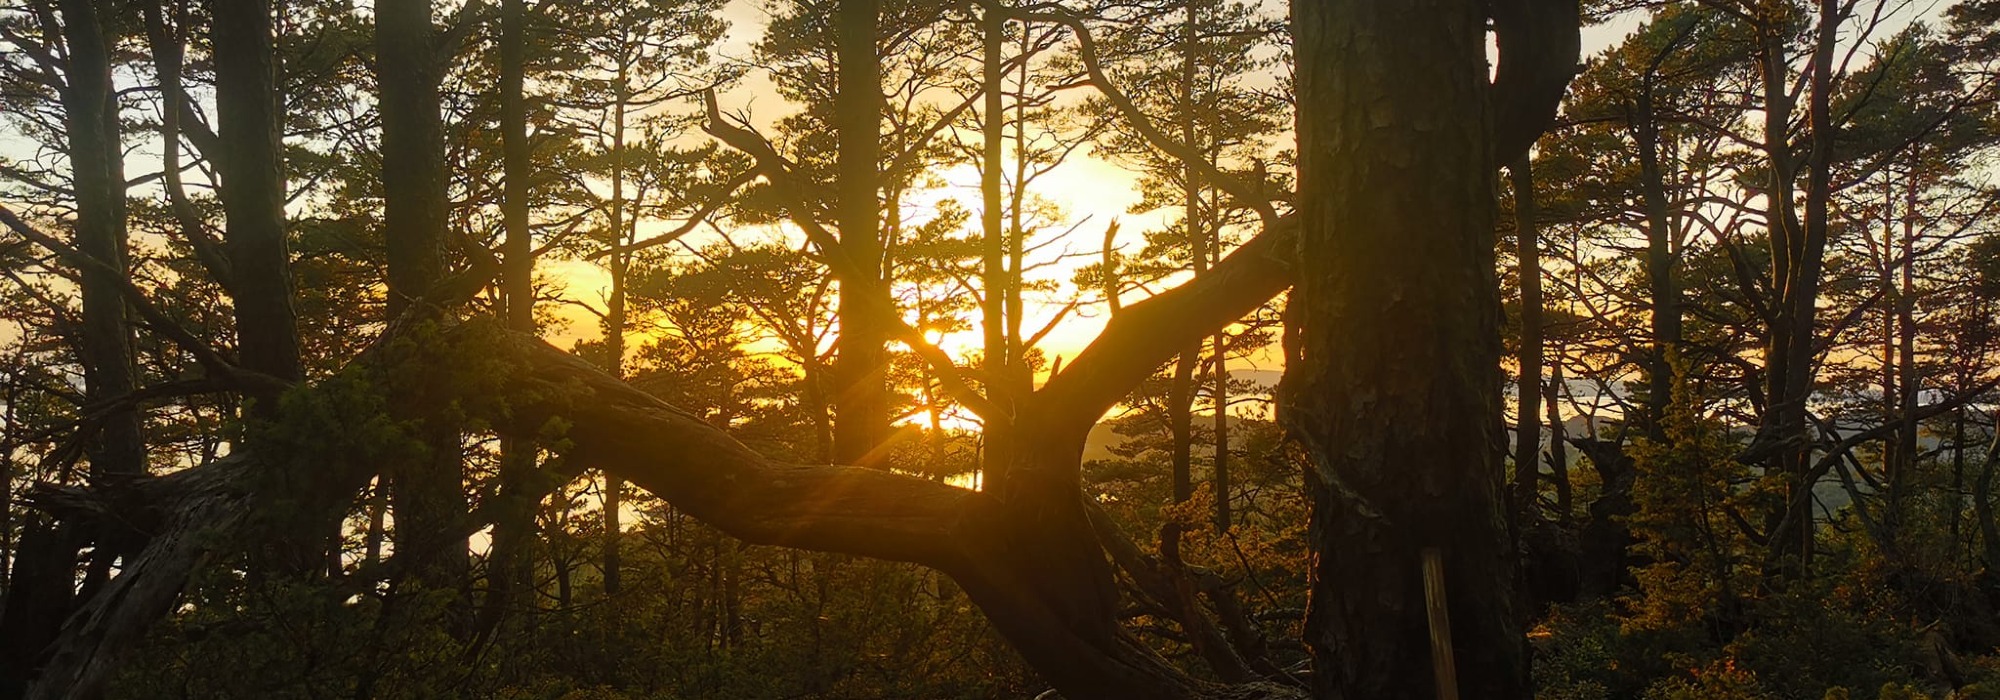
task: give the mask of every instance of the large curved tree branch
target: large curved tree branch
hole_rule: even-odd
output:
[[[699,418],[613,378],[591,364],[531,336],[482,323],[465,323],[434,338],[443,348],[398,349],[395,330],[358,357],[347,371],[460,356],[474,349],[499,363],[476,390],[501,392],[506,400],[475,402],[473,410],[503,433],[538,435],[553,419],[564,422],[572,463],[592,463],[646,489],[682,510],[744,541],[918,563],[951,575],[1036,668],[1071,697],[1298,697],[1296,690],[1256,683],[1225,688],[1188,678],[1123,634],[1098,632],[1110,621],[1078,618],[1076,599],[1090,599],[1091,591],[1048,586],[1051,549],[1090,543],[1090,531],[1047,530],[1035,510],[1010,509],[988,494],[882,470],[788,463],[766,458]],[[54,660],[30,698],[72,697],[102,687],[124,650],[176,602],[189,574],[204,562],[255,545],[257,506],[282,500],[256,492],[271,456],[247,450],[220,461],[120,487],[128,497],[148,503],[140,526],[150,534],[148,545],[100,595],[70,619],[54,649]],[[88,510],[93,497],[71,499]],[[341,471],[346,484],[359,474]]]
[[[108,502],[147,504],[136,512],[126,509],[100,515],[143,530],[148,544],[137,554],[122,558],[120,570],[88,603],[66,620],[37,679],[24,697],[39,700],[100,697],[111,676],[119,669],[122,652],[138,642],[153,622],[171,611],[190,575],[213,555],[218,539],[240,532],[250,513],[248,488],[256,462],[244,453],[179,472],[118,487],[131,489],[132,495],[76,500],[78,508],[104,508]],[[37,504],[54,510],[63,493],[45,490]]]
[[[512,398],[511,430],[536,430],[552,417],[566,420],[573,454],[648,490],[683,511],[745,541],[923,564],[951,576],[1036,669],[1070,697],[1137,698],[1297,698],[1297,689],[1263,683],[1217,686],[1187,677],[1115,627],[1108,618],[1090,617],[1093,590],[1048,584],[1067,580],[1059,550],[1096,547],[1090,529],[1050,528],[1043,508],[1002,503],[992,495],[877,469],[788,463],[766,458],[697,417],[615,379],[593,365],[530,336],[497,329],[462,342],[512,355],[516,363],[503,391]]]
[[[1135,303],[1124,304],[1103,330],[1059,375],[1053,376],[1035,396],[1037,408],[1059,421],[1086,426],[1093,423],[1157,368],[1188,345],[1245,316],[1292,285],[1298,227],[1295,218],[1286,217],[1232,251],[1207,272],[1179,286]]]
[[[958,538],[978,492],[878,469],[785,463],[766,458],[705,421],[610,376],[588,362],[524,334],[503,333],[492,343],[519,357],[519,369],[505,380],[507,395],[520,397],[512,418],[516,429],[531,434],[553,417],[571,425],[566,436],[579,460],[604,468],[670,502],[682,510],[744,541],[926,564],[944,571],[960,570],[965,556]]]

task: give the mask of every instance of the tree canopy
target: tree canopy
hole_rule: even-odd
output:
[[[2000,2],[1490,0],[1054,0],[643,0],[605,5],[539,0],[23,0],[0,7],[0,698],[1504,698],[2000,698],[2000,519],[1993,503],[2000,416]]]

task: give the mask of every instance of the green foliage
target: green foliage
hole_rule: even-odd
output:
[[[474,648],[464,638],[465,602],[451,589],[410,594],[393,590],[356,591],[338,582],[248,582],[229,570],[196,582],[184,611],[154,633],[119,679],[112,698],[276,698],[351,697],[365,684],[371,697],[384,698],[928,698],[1035,692],[1034,681],[961,592],[941,575],[906,565],[764,548],[746,548],[655,503],[640,526],[626,535],[628,577],[645,582],[614,597],[603,596],[592,569],[557,570],[545,559],[542,576],[571,576],[577,592],[569,606],[545,602],[510,616],[488,648]]]

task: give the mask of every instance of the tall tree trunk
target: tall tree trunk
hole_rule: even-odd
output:
[[[530,159],[525,92],[525,0],[500,0],[499,93],[503,185],[501,211],[504,231],[501,292],[507,329],[531,334],[535,333],[533,279],[535,261],[529,219]],[[500,472],[502,513],[496,517],[487,583],[488,595],[478,630],[482,639],[491,635],[513,602],[516,590],[531,583],[532,571],[523,555],[535,529],[535,514],[539,499],[528,499],[537,459],[535,443],[510,437],[503,439]]]
[[[1887,178],[1883,188],[1884,206],[1880,244],[1881,262],[1877,287],[1882,296],[1880,336],[1880,385],[1879,407],[1881,420],[1887,423],[1900,423],[1902,404],[1899,367],[1907,358],[1901,357],[1898,341],[1901,296],[1896,277],[1898,243],[1895,222],[1895,190],[1893,178]],[[1880,520],[1885,554],[1892,555],[1901,513],[1906,458],[1899,432],[1884,436],[1882,443],[1882,467],[1884,478],[1883,508]]]
[[[82,252],[121,271],[128,265],[124,171],[119,120],[110,57],[111,47],[96,0],[64,0],[60,4],[64,42],[68,50],[67,84],[61,94],[76,203],[75,246]],[[81,275],[82,319],[81,351],[84,369],[86,402],[95,403],[125,396],[136,388],[136,368],[125,302],[119,288],[124,281],[106,271],[86,267]],[[126,406],[106,415],[90,453],[93,474],[129,476],[146,473],[146,453],[138,411]]]
[[[605,319],[605,368],[613,377],[623,378],[623,361],[626,354],[625,335],[627,328],[627,290],[632,254],[622,248],[630,242],[625,219],[624,193],[626,109],[630,96],[628,92],[629,64],[621,62],[618,72],[611,134],[613,155],[611,176],[610,229],[613,235],[612,244],[621,249],[612,256],[610,273],[611,286]],[[607,596],[617,595],[622,585],[621,533],[623,482],[617,475],[605,471],[602,509],[604,530],[602,544],[603,587]]]
[[[834,120],[838,139],[836,217],[839,225],[841,252],[851,264],[843,271],[837,312],[840,324],[838,355],[833,367],[835,416],[834,459],[845,464],[880,463],[870,455],[887,437],[890,407],[887,386],[887,319],[879,318],[881,299],[887,297],[880,220],[879,128],[883,105],[876,40],[879,16],[878,0],[839,0],[836,18],[838,79]]]
[[[505,301],[506,326],[511,330],[535,332],[533,280],[535,261],[529,215],[531,152],[527,129],[527,105],[525,93],[526,52],[526,22],[524,0],[500,0],[501,8],[499,95],[502,148],[503,188],[501,205],[504,233],[503,252],[502,296]]]
[[[219,140],[229,145],[213,155],[221,181],[220,197],[225,215],[224,231],[240,358],[245,368],[294,383],[304,379],[289,263],[282,151],[282,98],[279,94],[273,6],[270,0],[214,0],[211,7]],[[341,544],[342,509],[288,509],[286,523],[273,538],[264,567],[291,577],[338,567]],[[276,418],[280,391],[274,389],[251,392],[248,412],[259,420]],[[286,473],[303,491],[304,474]]]
[[[111,270],[84,267],[79,281],[82,321],[78,343],[86,403],[93,404],[125,396],[136,388],[136,366],[119,273],[128,267],[125,191],[119,118],[111,67],[111,39],[105,35],[104,16],[94,0],[64,0],[58,4],[61,37],[44,36],[46,46],[65,45],[67,52],[66,82],[60,93],[75,202],[74,245],[79,251],[109,265]],[[77,601],[76,568],[81,548],[95,541],[84,593],[96,590],[109,575],[114,558],[130,554],[133,545],[110,526],[90,532],[69,524],[31,518],[24,526],[0,623],[0,680],[26,680],[46,659],[44,653]],[[144,476],[148,467],[140,412],[128,405],[105,414],[86,450],[93,481],[120,482]]]
[[[1917,231],[1916,227],[1918,186],[1913,166],[1904,194],[1900,245],[1893,249],[1901,259],[1897,291],[1891,297],[1894,301],[1900,361],[1899,391],[1896,396],[1898,429],[1895,438],[1898,471],[1889,485],[1890,507],[1884,518],[1892,548],[1900,553],[1907,498],[1919,455],[1918,432],[1918,404],[1921,382],[1918,372],[1915,339],[1918,332],[1915,315],[1917,290],[1914,281]]]
[[[1232,521],[1230,497],[1229,448],[1229,419],[1228,414],[1229,392],[1229,376],[1227,352],[1227,333],[1219,332],[1212,338],[1213,352],[1212,402],[1214,406],[1213,423],[1214,454],[1211,477],[1211,486],[1215,498],[1213,520],[1217,533],[1226,533]]]
[[[1517,429],[1514,455],[1513,522],[1516,533],[1526,532],[1539,522],[1540,423],[1539,418],[1542,389],[1543,361],[1542,293],[1537,216],[1531,157],[1524,154],[1509,170],[1513,189],[1520,299],[1517,398]]]
[[[1383,699],[1438,697],[1420,561],[1426,549],[1440,552],[1456,667],[1462,687],[1489,699],[1527,697],[1525,645],[1514,603],[1515,555],[1506,533],[1497,458],[1504,450],[1498,383],[1498,306],[1493,254],[1494,206],[1483,3],[1465,0],[1364,3],[1293,0],[1298,88],[1300,268],[1294,299],[1301,362],[1286,367],[1285,424],[1308,452],[1314,560],[1304,639],[1314,658],[1316,696]]]
[[[387,243],[389,319],[401,318],[440,280],[445,269],[442,248],[449,220],[439,82],[444,63],[435,45],[431,0],[378,0],[376,7],[376,66],[382,134],[382,182],[384,190],[384,232]],[[465,515],[461,452],[456,426],[439,424],[425,407],[420,387],[400,387],[401,398],[392,399],[398,418],[415,424],[425,453],[402,463],[389,476],[398,556],[412,555],[414,580],[428,587],[454,587],[467,567],[465,542],[456,525]]]
[[[1011,276],[1006,268],[1007,254],[1006,235],[1003,228],[1002,171],[1006,116],[1004,101],[1003,56],[1006,23],[1003,13],[988,8],[982,19],[982,134],[981,171],[982,283],[984,296],[981,300],[984,346],[983,368],[989,378],[1008,377],[1012,361],[1006,320],[1006,302]],[[995,416],[983,427],[982,489],[997,489],[1005,478],[1005,469],[1014,448],[1011,426],[1005,417]],[[995,396],[1005,395],[1000,392],[988,392]]]
[[[65,45],[70,48],[68,82],[62,93],[76,207],[75,247],[113,269],[84,269],[79,284],[82,307],[80,347],[84,367],[86,403],[96,403],[124,397],[137,387],[137,369],[125,300],[120,289],[128,265],[125,186],[119,113],[110,60],[114,40],[108,36],[95,0],[66,0],[60,4]],[[93,477],[120,479],[142,476],[148,471],[140,415],[135,407],[122,407],[102,420],[97,439],[88,451]],[[134,544],[117,529],[107,527],[98,534],[80,590],[86,598],[109,577],[114,560],[128,553]]]
[[[1196,393],[1196,370],[1202,359],[1201,340],[1195,340],[1181,355],[1176,364],[1168,399],[1172,448],[1173,499],[1177,505],[1193,496],[1192,457],[1194,440],[1192,414]],[[1181,74],[1177,108],[1181,143],[1192,147],[1197,134],[1195,82],[1196,78],[1197,5],[1190,1],[1184,5],[1179,49]],[[1206,236],[1201,223],[1201,183],[1193,163],[1183,163],[1180,179],[1182,187],[1183,233],[1195,274],[1203,274],[1207,270]],[[1170,524],[1163,532],[1162,553],[1168,553],[1171,560],[1178,561],[1179,524]]]
[[[1014,154],[1012,161],[1015,186],[1008,193],[1006,249],[1006,270],[1004,309],[1006,324],[1005,336],[1008,347],[1008,373],[1001,378],[1018,397],[1033,392],[1033,370],[1026,362],[1028,351],[1023,326],[1026,317],[1024,276],[1027,231],[1024,224],[1027,208],[1027,183],[1030,179],[1031,144],[1026,126],[1031,120],[1028,100],[1016,99],[1013,106],[1012,131]],[[1025,94],[1031,82],[1029,62],[1024,60],[1017,62],[1014,77],[1015,88]],[[1024,26],[1017,36],[1016,48],[1020,56],[1028,56],[1034,51],[1029,33]]]
[[[1827,240],[1834,130],[1831,108],[1835,48],[1841,14],[1837,0],[1819,0],[1818,24],[1812,52],[1807,117],[1810,137],[1803,221],[1791,202],[1795,175],[1788,133],[1791,105],[1784,78],[1790,69],[1784,57],[1788,31],[1782,21],[1770,19],[1762,29],[1764,85],[1767,104],[1766,149],[1771,161],[1771,220],[1781,223],[1779,241],[1772,246],[1773,279],[1782,291],[1770,330],[1766,352],[1767,408],[1757,441],[1775,448],[1770,465],[1786,477],[1786,504],[1773,519],[1766,570],[1791,579],[1807,574],[1814,547],[1814,519],[1811,509],[1813,484],[1808,481],[1812,466],[1811,441],[1805,417],[1814,382],[1815,316]]]
[[[292,382],[304,379],[290,276],[282,150],[282,102],[277,83],[278,73],[272,0],[215,0],[211,11],[219,140],[229,146],[214,154],[222,185],[220,196],[225,214],[225,237],[230,260],[241,361],[246,368]],[[275,414],[277,395],[266,392],[253,396],[253,411],[267,417]]]
[[[1666,442],[1665,419],[1672,403],[1673,368],[1682,336],[1682,315],[1679,290],[1675,270],[1675,218],[1670,213],[1660,154],[1660,131],[1652,93],[1651,78],[1649,74],[1643,81],[1634,118],[1633,131],[1639,154],[1642,197],[1644,201],[1647,240],[1646,269],[1650,297],[1652,342],[1647,359],[1647,414],[1644,421],[1647,437],[1656,442]]]

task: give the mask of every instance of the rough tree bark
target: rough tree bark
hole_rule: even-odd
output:
[[[439,82],[444,64],[437,52],[430,0],[383,0],[376,5],[376,67],[382,135],[382,182],[384,190],[384,231],[387,242],[388,318],[397,319],[444,277],[443,245],[448,224],[448,206]],[[402,463],[388,474],[398,551],[410,552],[427,564],[415,568],[414,579],[430,587],[454,586],[467,566],[465,540],[451,536],[466,510],[458,432],[450,426],[425,425],[423,438],[426,455]],[[422,423],[431,412],[414,397],[395,401],[401,419]]]
[[[215,69],[218,140],[226,145],[212,154],[221,182],[219,195],[225,215],[224,238],[240,365],[292,384],[304,377],[293,302],[282,155],[282,99],[279,93],[272,0],[213,0],[211,38]],[[268,570],[291,576],[338,567],[341,532],[338,517],[292,527],[268,551]],[[263,421],[276,416],[282,390],[275,385],[248,394],[250,416]]]
[[[122,272],[127,268],[126,191],[118,107],[114,94],[110,38],[105,34],[105,18],[94,0],[65,0],[60,3],[63,42],[68,52],[67,83],[61,93],[77,214],[74,223],[76,249]],[[111,270],[84,269],[79,287],[83,307],[80,346],[85,377],[85,402],[103,402],[129,394],[136,388],[136,370],[126,304],[118,287],[123,283]],[[105,416],[89,454],[94,475],[137,475],[146,472],[146,453],[140,417],[135,407],[124,407]]]
[[[886,344],[890,335],[877,298],[887,298],[880,227],[880,120],[883,108],[876,40],[879,16],[878,0],[839,0],[835,19],[838,73],[834,124],[838,139],[836,191],[838,198],[836,211],[841,247],[856,269],[842,277],[837,311],[840,325],[839,350],[833,367],[835,422],[833,457],[840,463],[865,464],[887,435],[890,406],[886,387],[888,359]]]
[[[136,388],[136,370],[127,308],[120,289],[127,264],[126,192],[119,120],[111,62],[112,38],[106,34],[107,13],[93,0],[64,0],[56,5],[61,31],[42,37],[46,46],[63,46],[67,60],[60,96],[76,211],[72,225],[74,248],[104,264],[80,271],[81,322],[75,341],[83,371],[85,404],[100,404],[129,394]],[[26,523],[4,609],[0,609],[0,680],[25,679],[40,662],[41,651],[55,636],[64,616],[78,603],[75,575],[81,548],[94,541],[85,595],[101,587],[115,557],[129,554],[132,543],[111,529],[86,530],[67,523],[52,523],[36,518]],[[139,411],[127,404],[107,413],[95,425],[96,434],[85,450],[93,479],[102,482],[133,480],[147,473],[147,454]]]
[[[1789,24],[1781,17],[1763,17],[1759,25],[1763,84],[1767,115],[1764,147],[1771,166],[1768,194],[1774,227],[1771,265],[1779,300],[1767,325],[1765,409],[1757,437],[1738,459],[1747,462],[1768,461],[1771,468],[1785,478],[1787,494],[1783,505],[1768,517],[1770,526],[1766,570],[1787,579],[1806,575],[1814,548],[1814,526],[1811,512],[1814,463],[1806,413],[1815,374],[1815,317],[1828,234],[1834,125],[1831,107],[1835,51],[1842,14],[1838,0],[1820,0],[1811,56],[1807,111],[1809,144],[1803,218],[1792,198],[1798,171],[1789,130],[1794,97],[1787,89]]]
[[[1515,556],[1505,529],[1497,456],[1504,452],[1498,387],[1498,310],[1492,239],[1496,119],[1517,111],[1490,109],[1485,74],[1483,4],[1469,0],[1373,3],[1295,0],[1292,5],[1298,80],[1300,267],[1292,312],[1297,351],[1285,378],[1283,422],[1307,452],[1315,552],[1305,640],[1315,659],[1314,694],[1350,698],[1435,698],[1419,554],[1433,547],[1442,552],[1458,678],[1482,697],[1526,697],[1526,651],[1513,596]],[[1506,159],[1524,152],[1537,128]]]
[[[241,366],[293,383],[303,378],[289,263],[281,135],[282,112],[271,0],[215,0],[211,11],[219,140],[229,145],[213,155],[221,178],[220,196],[225,213],[225,239],[232,272],[232,288]],[[270,416],[278,397],[270,392],[251,397],[259,414]]]

